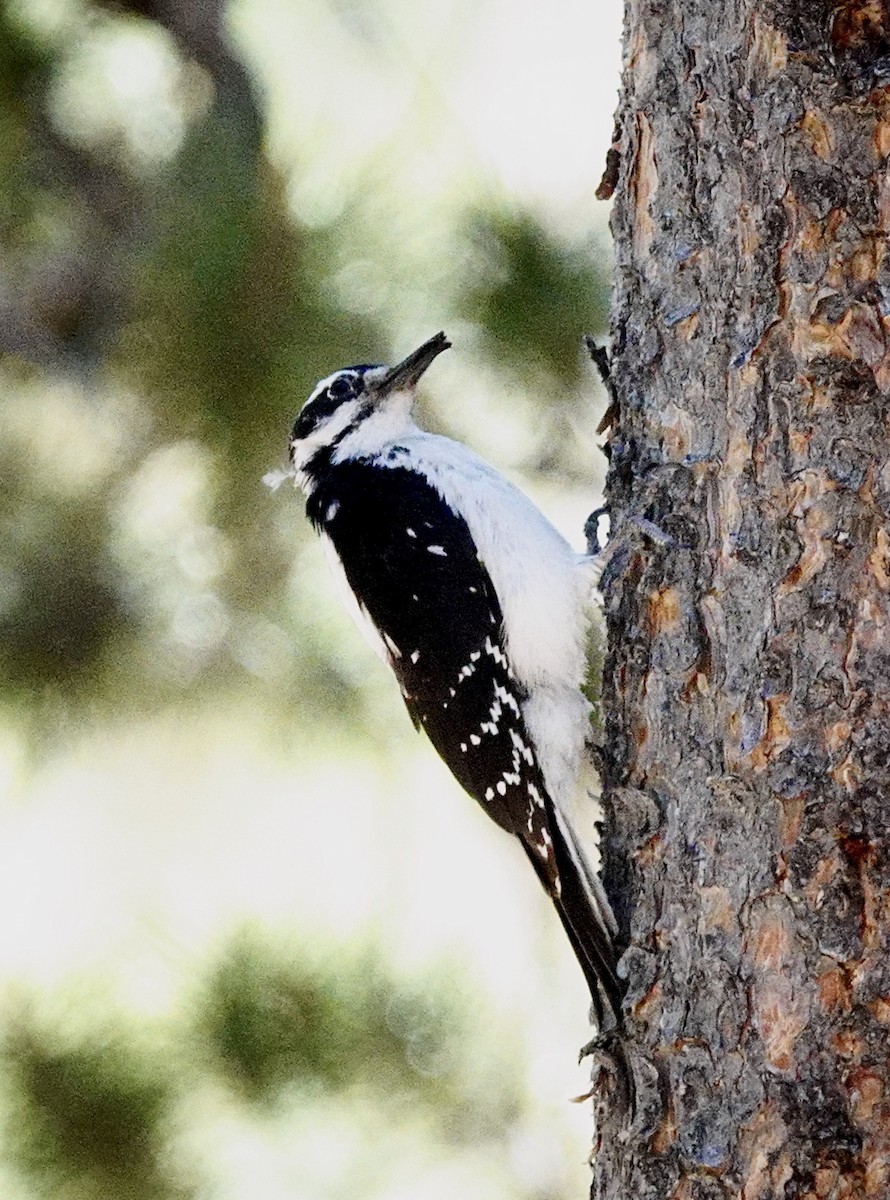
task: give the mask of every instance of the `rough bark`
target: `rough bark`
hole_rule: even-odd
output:
[[[625,541],[604,582],[611,648],[606,666],[608,877],[626,931],[629,1035],[639,1090],[637,1113],[630,1127],[602,1101],[592,1194],[601,1200],[722,1198],[834,1200],[890,1196],[890,863],[890,320],[890,167],[890,23],[886,4],[862,0],[830,6],[818,0],[629,0],[617,146],[620,159],[613,218],[617,260],[613,316],[614,376],[620,400],[608,485],[614,531]]]

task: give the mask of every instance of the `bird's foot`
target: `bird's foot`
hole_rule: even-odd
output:
[[[603,1083],[612,1095],[615,1102],[630,1120],[634,1117],[636,1106],[636,1091],[632,1067],[622,1039],[622,1029],[614,1029],[604,1033],[599,1033],[580,1049],[578,1062],[583,1062],[585,1058],[591,1058],[593,1062],[592,1076],[594,1085],[590,1094],[595,1094]]]
[[[603,554],[605,547],[600,535],[600,521],[604,518],[608,518],[609,510],[607,506],[602,506],[591,513],[585,522],[584,531],[588,554],[596,558]]]

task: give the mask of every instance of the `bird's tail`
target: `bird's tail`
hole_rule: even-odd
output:
[[[528,855],[553,902],[587,982],[591,997],[591,1018],[597,1026],[597,1036],[581,1052],[582,1058],[593,1052],[610,1062],[617,1082],[616,1100],[626,1113],[633,1114],[636,1106],[636,1091],[633,1071],[623,1040],[622,1000],[625,989],[617,974],[617,959],[614,940],[617,930],[615,919],[598,875],[590,865],[569,824],[555,806],[549,805],[554,854],[558,870],[559,888],[555,891],[541,861],[531,848],[526,847]]]
[[[608,1035],[621,1026],[623,986],[617,974],[614,941],[617,925],[599,877],[590,865],[570,826],[555,806],[548,805],[554,854],[558,872],[559,888],[555,890],[537,856],[529,849],[528,855],[552,900],[586,979],[591,994],[592,1014],[601,1035]]]

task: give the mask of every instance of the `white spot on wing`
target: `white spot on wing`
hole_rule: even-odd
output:
[[[325,521],[329,522],[333,520],[340,508],[340,501],[334,500],[329,504],[325,514]]]
[[[494,688],[496,697],[511,708],[517,717],[520,717],[521,713],[520,707],[518,702],[514,695],[501,685],[495,681]]]
[[[484,646],[485,652],[491,656],[496,663],[505,667],[509,666],[506,656],[501,649],[499,645],[492,643],[491,639],[487,638]]]
[[[426,547],[429,552],[438,556],[447,557],[447,553],[443,547],[439,545],[430,545]]]
[[[511,728],[510,731],[510,736],[517,751],[521,753],[526,762],[530,765],[533,765],[534,759],[533,751],[524,743],[520,735],[516,730]]]

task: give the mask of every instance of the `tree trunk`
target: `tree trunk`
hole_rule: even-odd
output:
[[[890,269],[886,253],[890,208],[890,16],[880,0],[848,0],[833,7],[818,0],[629,0],[617,147],[620,158],[613,222],[617,260],[613,317],[613,373],[620,401],[608,483],[614,534],[623,541],[604,582],[611,648],[606,667],[607,881],[627,937],[629,1047],[637,1070],[638,1102],[632,1124],[601,1101],[593,1196],[601,1200],[834,1199],[890,1196],[890,919],[888,841],[890,815]]]

